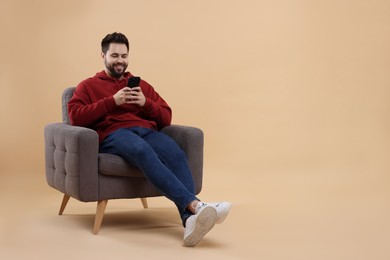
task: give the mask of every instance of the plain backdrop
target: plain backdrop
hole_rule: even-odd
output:
[[[100,41],[105,35],[116,31],[124,33],[130,40],[129,70],[149,82],[173,108],[173,124],[197,126],[205,132],[205,192],[221,199],[227,198],[238,203],[252,203],[253,208],[264,206],[276,207],[289,196],[295,196],[296,202],[313,197],[319,204],[329,197],[331,206],[343,199],[346,205],[377,202],[374,210],[351,211],[350,216],[365,213],[364,221],[355,223],[360,228],[374,222],[382,224],[369,236],[385,243],[390,238],[380,231],[389,230],[385,216],[389,217],[390,156],[390,2],[386,0],[369,1],[311,0],[180,1],[176,0],[158,1],[108,1],[80,0],[56,1],[0,0],[0,84],[1,88],[0,103],[1,132],[0,137],[0,195],[4,200],[20,190],[14,178],[34,178],[44,183],[44,154],[43,129],[46,124],[61,121],[61,95],[64,88],[77,85],[80,81],[104,69],[100,54]]]
[[[126,34],[131,42],[129,71],[147,80],[171,105],[174,112],[173,123],[193,125],[204,129],[206,136],[207,163],[214,167],[257,172],[269,167],[289,167],[360,164],[364,168],[375,160],[382,159],[388,150],[389,108],[389,60],[390,22],[388,1],[124,1],[2,1],[1,30],[1,150],[2,157],[1,170],[28,169],[30,174],[43,169],[43,142],[42,131],[45,124],[61,120],[61,94],[64,88],[77,85],[80,81],[103,69],[100,53],[100,41],[108,33],[116,31]]]

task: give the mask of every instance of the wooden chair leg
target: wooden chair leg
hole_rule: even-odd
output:
[[[97,209],[95,219],[93,230],[93,234],[98,234],[103,218],[105,210],[108,200],[101,200],[103,201],[98,201],[97,205]]]
[[[58,214],[61,215],[62,215],[65,208],[70,198],[70,196],[69,196],[65,194],[64,194],[60,209]]]
[[[145,198],[140,198],[143,206],[145,209],[149,207],[148,206],[147,199]]]

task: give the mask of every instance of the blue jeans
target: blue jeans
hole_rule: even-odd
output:
[[[165,196],[176,204],[184,226],[187,218],[193,214],[185,208],[193,201],[197,199],[195,195],[195,185],[187,161],[187,157],[175,141],[165,134],[151,129],[139,127],[133,127],[129,128],[123,128],[115,131],[106,137],[100,146],[100,152],[114,154],[122,157],[125,161],[141,170],[149,181]]]

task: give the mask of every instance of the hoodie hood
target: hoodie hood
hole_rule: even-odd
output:
[[[115,82],[119,79],[117,79],[108,75],[107,74],[104,69],[103,71],[101,71],[97,73],[96,73],[95,77],[98,77],[99,79],[109,81]],[[129,72],[125,72],[123,75],[123,77],[127,80],[128,78],[134,76]]]

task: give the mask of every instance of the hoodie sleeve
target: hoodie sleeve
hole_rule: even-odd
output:
[[[146,98],[146,102],[143,108],[143,110],[148,119],[156,122],[158,129],[160,129],[171,124],[172,114],[171,109],[164,99],[162,99],[158,93],[154,90],[152,86],[145,82],[147,86],[143,90]]]
[[[116,104],[113,96],[106,97],[102,99],[100,99],[96,102],[92,102],[90,95],[94,93],[88,93],[88,90],[84,82],[83,82],[78,85],[75,91],[73,96],[68,104],[68,108],[70,121],[72,125],[87,127],[91,127],[105,115],[116,108]]]

